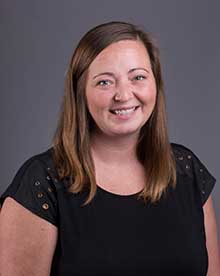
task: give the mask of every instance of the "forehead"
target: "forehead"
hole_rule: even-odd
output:
[[[108,46],[98,54],[91,64],[89,69],[92,70],[97,68],[97,66],[98,66],[100,70],[100,66],[107,66],[114,67],[120,65],[128,65],[135,66],[133,65],[142,66],[150,66],[150,59],[147,50],[145,46],[141,41],[131,40],[123,40],[121,41],[115,42]]]

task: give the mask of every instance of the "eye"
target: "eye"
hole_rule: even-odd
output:
[[[107,82],[111,83],[110,82],[109,80],[99,80],[101,81],[97,82],[97,85],[104,86],[106,86]]]
[[[146,77],[142,75],[139,75],[135,77],[135,80],[141,80],[146,79]]]

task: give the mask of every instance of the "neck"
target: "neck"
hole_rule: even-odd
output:
[[[93,157],[102,162],[109,165],[125,165],[135,161],[137,163],[136,148],[138,136],[137,134],[133,135],[135,134],[124,136],[117,137],[115,136],[110,136],[103,134],[97,133],[93,133],[91,136],[91,148]]]

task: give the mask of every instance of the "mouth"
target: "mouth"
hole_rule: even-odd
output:
[[[123,118],[128,118],[136,112],[136,110],[141,106],[134,106],[134,107],[126,109],[120,110],[121,109],[115,110],[109,110],[110,112],[111,113],[118,117]]]
[[[109,110],[112,114],[117,115],[126,115],[134,113],[139,107],[140,106],[134,106],[134,107],[126,109],[121,110],[117,109],[119,110]]]

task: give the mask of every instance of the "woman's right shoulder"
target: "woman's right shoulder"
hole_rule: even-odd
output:
[[[8,185],[3,193],[0,197],[0,205],[2,206],[4,201],[7,197],[11,197],[20,204],[35,214],[48,221],[56,226],[58,225],[57,218],[57,202],[56,183],[57,179],[54,175],[54,169],[52,155],[52,148],[50,148],[45,151],[34,155],[25,160],[20,166],[17,170],[9,185]]]
[[[55,187],[48,172],[51,170],[51,149],[32,156],[24,161],[20,166],[10,184],[5,191],[0,197],[0,202],[2,206],[0,210],[0,242],[1,246],[0,255],[0,274],[9,275],[40,275],[45,276],[49,275],[52,261],[57,241],[58,231],[57,200]]]

